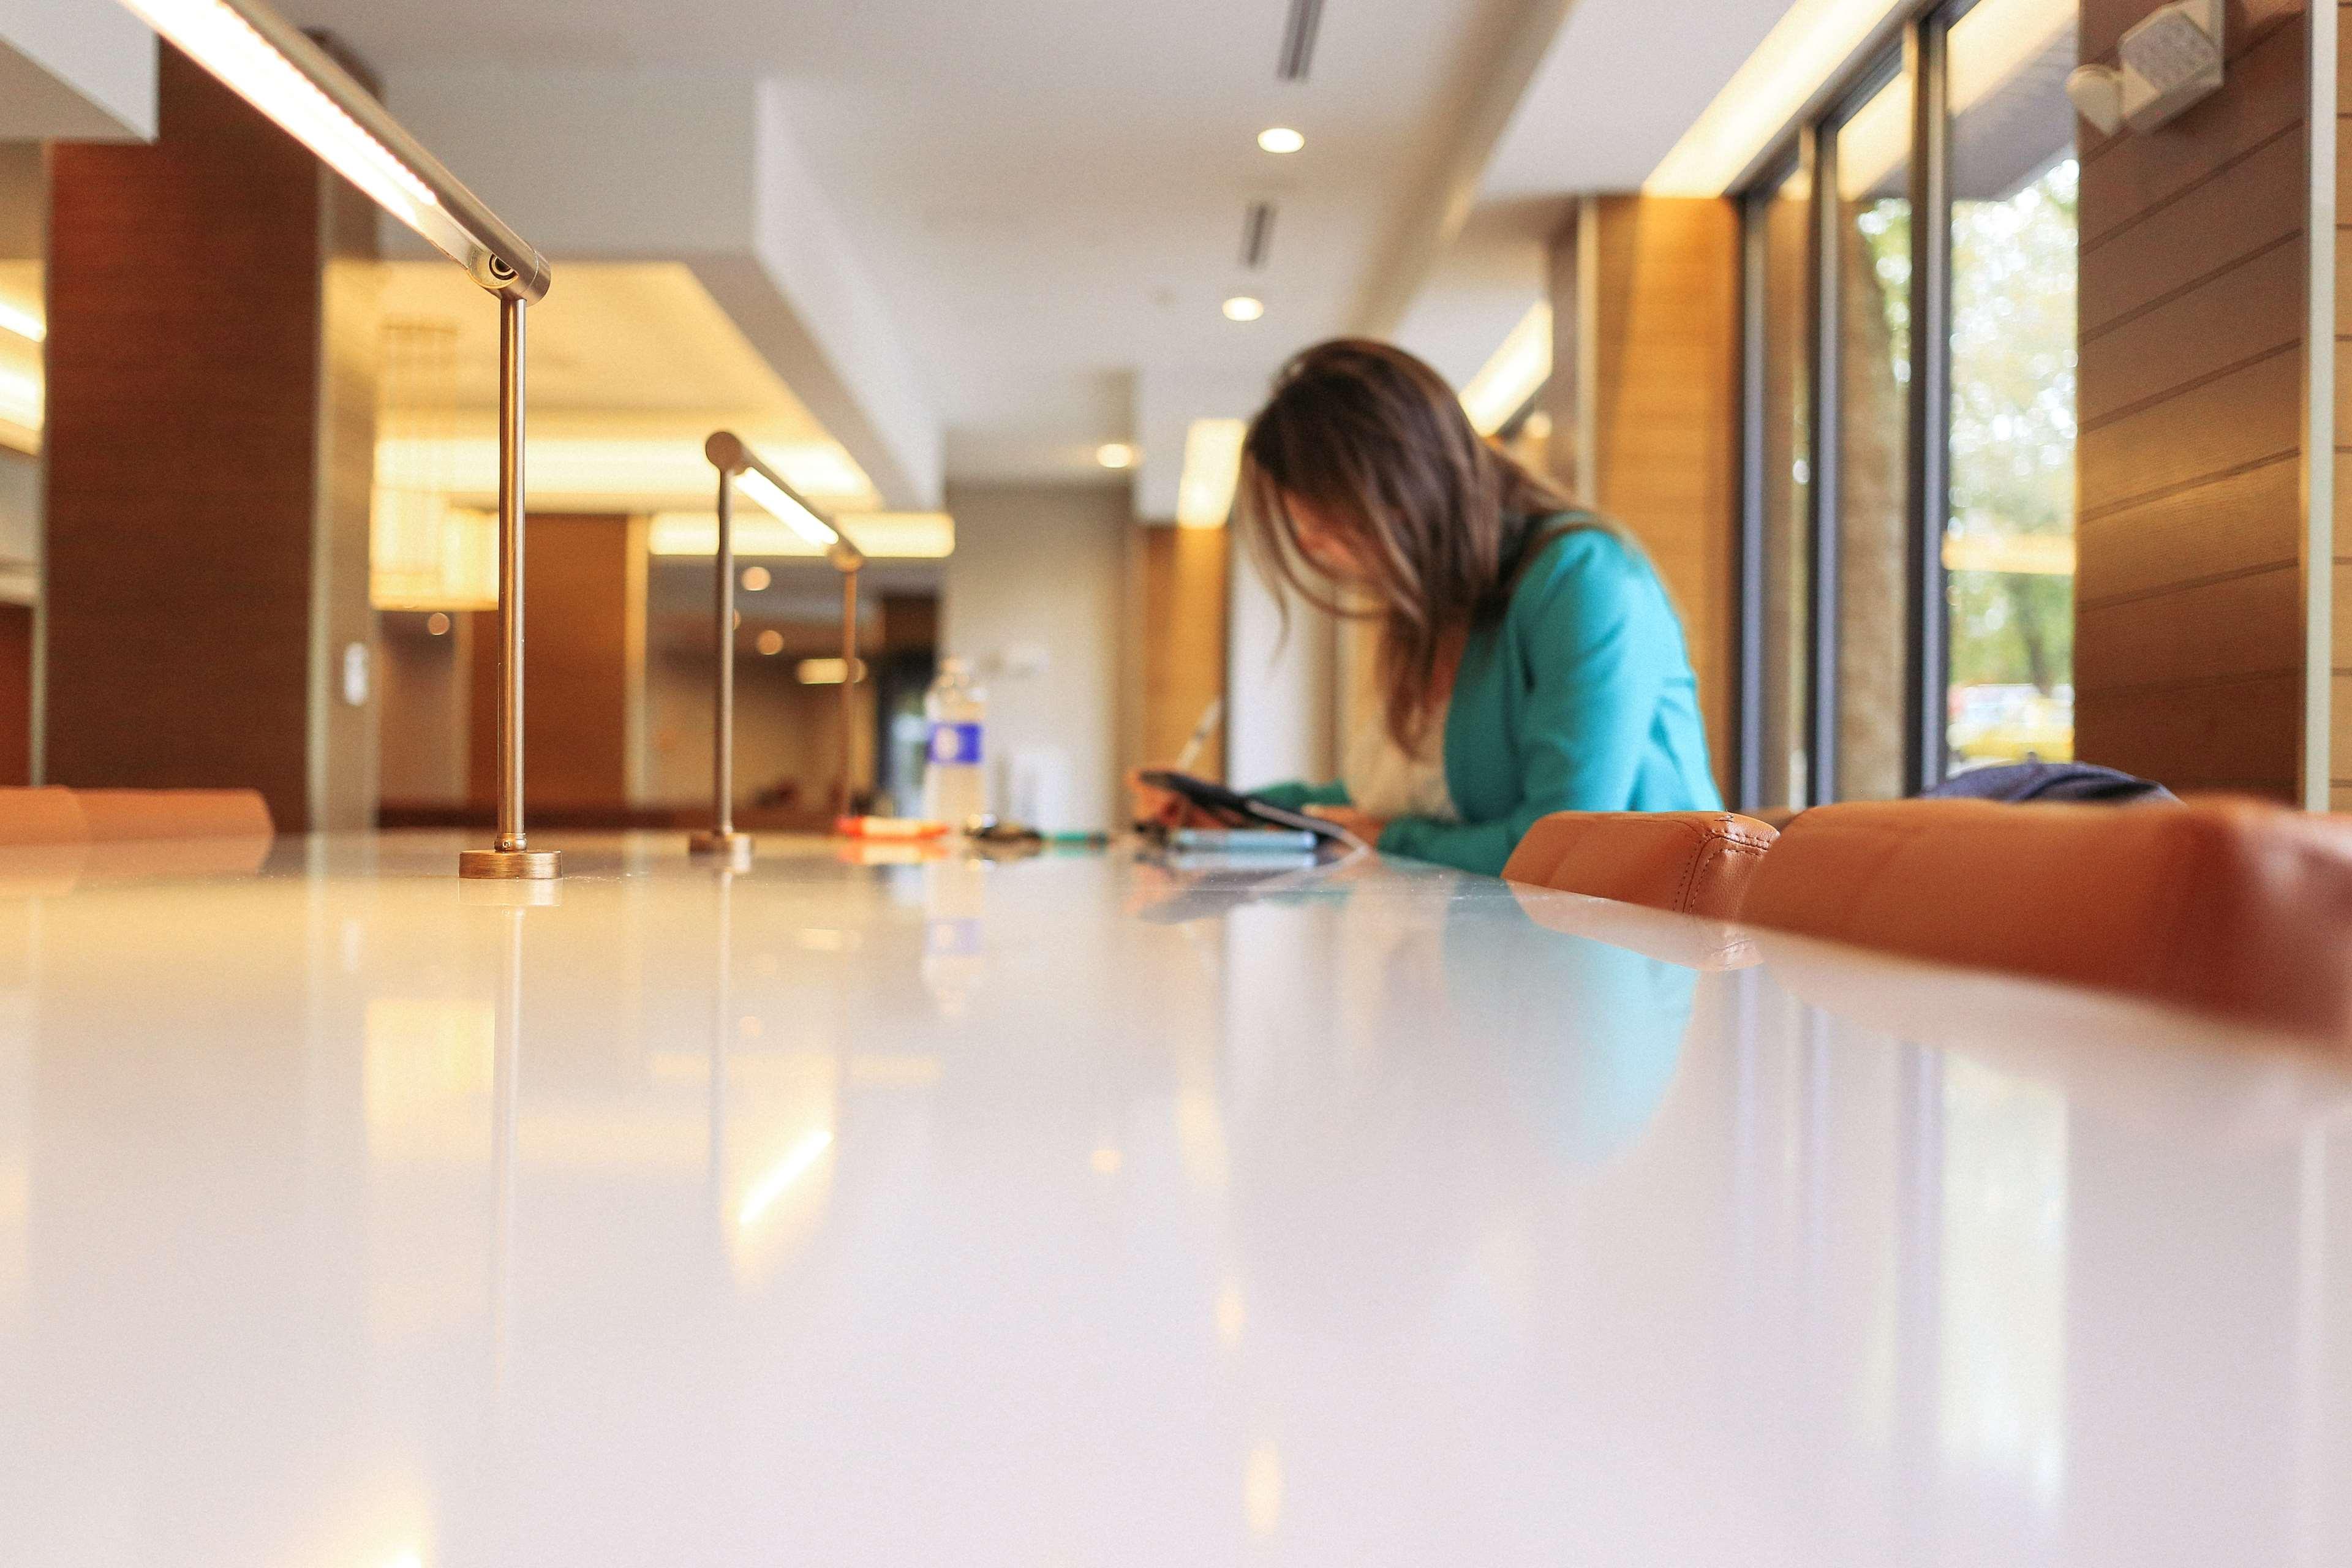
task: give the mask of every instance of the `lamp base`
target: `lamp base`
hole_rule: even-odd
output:
[[[739,869],[749,868],[753,858],[754,840],[751,835],[730,830],[723,833],[712,830],[693,833],[689,839],[689,853],[696,858],[714,859],[730,868]]]
[[[469,879],[545,880],[560,878],[560,851],[472,849],[461,851],[459,858],[459,877]]]

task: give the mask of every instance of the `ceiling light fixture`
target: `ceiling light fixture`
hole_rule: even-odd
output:
[[[460,852],[460,877],[542,879],[561,875],[558,853],[528,850],[524,825],[523,506],[525,310],[546,294],[551,275],[545,259],[502,222],[394,119],[380,100],[313,41],[259,0],[124,0],[127,8],[405,225],[457,263],[500,303],[499,607],[496,834],[493,848]]]
[[[1240,258],[1243,267],[1252,270],[1263,269],[1269,258],[1276,208],[1272,203],[1265,201],[1252,202],[1245,212]]]
[[[1223,301],[1222,308],[1223,315],[1229,320],[1238,322],[1255,321],[1263,316],[1265,310],[1264,302],[1254,296],[1234,296]]]
[[[954,553],[954,523],[951,515],[944,512],[879,512],[844,514],[842,523],[855,531],[864,552],[876,559],[934,560]],[[713,511],[662,510],[652,514],[648,533],[648,553],[659,558],[711,557],[718,549],[718,522]],[[741,511],[732,521],[734,552],[741,557],[809,559],[824,553],[795,531],[760,511]]]
[[[1814,96],[1897,8],[1888,0],[1797,0],[1661,162],[1642,188],[1646,195],[1715,197],[1722,195],[1783,132]]]
[[[1176,518],[1180,528],[1218,528],[1224,525],[1234,501],[1246,424],[1239,418],[1204,418],[1192,420],[1187,428]]]
[[[542,258],[499,221],[383,110],[380,102],[311,40],[256,0],[123,0],[128,8],[307,147],[401,221],[467,269],[483,287],[535,300],[544,294],[550,274]]]
[[[1134,466],[1137,455],[1134,446],[1125,442],[1115,441],[1103,444],[1096,449],[1096,460],[1100,467],[1111,470],[1125,470]]]
[[[1538,300],[1527,311],[1461,394],[1461,403],[1474,427],[1483,436],[1493,436],[1524,407],[1549,378],[1552,366],[1552,310],[1548,300]]]
[[[553,510],[569,504],[583,511],[630,512],[678,509],[709,494],[709,468],[699,437],[625,438],[551,434],[532,439],[530,455],[531,486],[539,504]],[[795,490],[835,509],[862,510],[875,506],[879,498],[863,470],[835,443],[815,441],[777,446],[762,442],[759,449]],[[494,494],[498,473],[498,444],[490,437],[467,435],[440,440],[434,460],[447,475],[446,490],[461,500]],[[398,453],[408,438],[396,432],[387,442]]]
[[[1290,0],[1277,60],[1277,79],[1303,83],[1308,77],[1319,27],[1321,0]]]
[[[746,591],[754,592],[763,591],[770,587],[772,580],[771,572],[765,566],[754,565],[744,570],[740,576],[741,585]]]
[[[747,468],[735,476],[735,483],[742,492],[807,542],[825,552],[843,540],[841,535],[789,491],[760,471]]]
[[[1257,137],[1257,143],[1261,149],[1269,153],[1285,154],[1294,153],[1303,149],[1305,142],[1304,135],[1294,128],[1276,126],[1262,131]]]

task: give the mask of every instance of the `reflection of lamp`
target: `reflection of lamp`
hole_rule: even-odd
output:
[[[527,850],[522,814],[523,632],[522,611],[522,476],[524,310],[544,296],[550,282],[549,265],[394,121],[379,101],[316,45],[258,0],[124,0],[129,9],[462,268],[500,303],[499,545],[500,681],[498,720],[499,795],[496,847],[460,854],[460,875],[472,878],[548,879],[560,874],[557,854]]]
[[[838,808],[845,816],[851,811],[856,681],[860,668],[856,647],[857,582],[866,558],[864,553],[731,432],[714,432],[706,444],[706,454],[719,472],[717,500],[716,616],[719,663],[715,692],[714,817],[712,829],[692,836],[693,852],[720,856],[736,864],[749,858],[751,837],[734,830],[732,819],[734,612],[735,590],[732,498],[738,488],[775,518],[822,552],[843,576],[842,749]]]
[[[453,506],[455,443],[458,419],[457,328],[448,322],[404,320],[385,322],[370,557],[371,600],[377,610],[473,611],[496,607],[498,554],[495,520],[488,514]]]

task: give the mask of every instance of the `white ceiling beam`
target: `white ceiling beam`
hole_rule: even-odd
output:
[[[1249,418],[1265,401],[1268,386],[1265,376],[1231,371],[1162,366],[1148,368],[1137,377],[1135,437],[1139,460],[1136,471],[1135,507],[1138,519],[1150,523],[1172,523],[1177,512],[1186,437],[1191,423],[1197,418]]]
[[[1350,317],[1358,332],[1384,338],[1394,334],[1419,291],[1466,222],[1478,200],[1486,171],[1521,100],[1577,0],[1520,0],[1450,107],[1451,133],[1442,137],[1423,177],[1415,181],[1369,272]]]
[[[890,509],[937,508],[942,485],[940,423],[922,395],[889,312],[851,251],[802,163],[772,89],[746,73],[534,71],[464,68],[396,73],[387,83],[387,101],[419,137],[555,264],[558,290],[564,261],[677,261],[690,268],[751,345],[866,473]],[[385,229],[387,252],[414,253],[404,230]]]
[[[808,169],[789,124],[781,83],[762,82],[759,94],[754,233],[756,254],[790,306],[796,335],[780,320],[773,326],[772,363],[814,415],[857,458],[892,504],[921,510],[939,506],[943,484],[943,430],[924,393],[887,303],[848,241],[829,200]]]

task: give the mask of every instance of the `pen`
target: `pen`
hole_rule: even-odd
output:
[[[1181,773],[1188,771],[1214,731],[1222,717],[1223,697],[1213,697],[1207,704],[1188,741],[1178,755],[1171,771]]]

